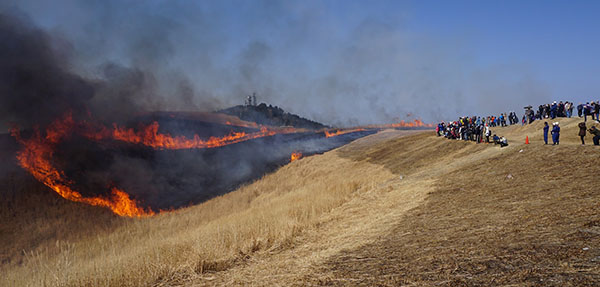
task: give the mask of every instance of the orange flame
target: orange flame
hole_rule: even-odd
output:
[[[154,211],[140,207],[137,202],[122,190],[116,187],[110,187],[110,196],[85,197],[80,193],[72,189],[73,182],[67,179],[62,171],[53,166],[52,159],[57,144],[75,132],[93,140],[100,140],[109,139],[144,145],[158,149],[214,148],[253,139],[281,134],[293,133],[304,131],[289,127],[285,128],[273,128],[261,127],[259,131],[251,133],[239,132],[233,132],[223,137],[211,137],[207,139],[203,139],[196,135],[190,138],[159,133],[159,122],[154,122],[137,130],[130,128],[120,127],[113,123],[113,129],[102,126],[97,126],[84,122],[75,123],[70,113],[54,122],[47,128],[45,138],[37,128],[30,139],[23,139],[17,129],[12,129],[11,133],[23,147],[16,155],[20,165],[38,180],[56,192],[64,198],[73,201],[108,208],[120,216],[137,217],[155,215]],[[324,131],[327,138],[368,129],[394,128],[401,127],[432,127],[432,124],[425,124],[418,119],[411,122],[402,122],[396,124],[378,125],[349,129],[332,131]],[[294,161],[302,157],[302,152],[293,152],[290,161]],[[241,121],[233,124],[239,126],[256,127]],[[230,126],[231,121],[224,122]]]
[[[52,159],[56,145],[70,135],[75,132],[93,140],[112,139],[137,144],[141,144],[158,149],[173,149],[212,148],[240,142],[252,139],[286,133],[292,133],[300,131],[293,128],[271,129],[263,127],[257,132],[253,133],[235,132],[223,137],[214,137],[204,140],[197,135],[191,138],[158,133],[159,124],[155,122],[137,131],[113,125],[113,129],[95,126],[86,122],[75,123],[71,114],[67,114],[47,127],[45,138],[37,128],[34,134],[30,139],[22,139],[18,129],[12,129],[11,133],[23,147],[17,154],[19,165],[33,175],[36,179],[56,192],[65,199],[111,209],[116,214],[121,216],[136,217],[154,215],[154,211],[140,207],[135,200],[130,198],[127,193],[115,186],[110,189],[111,193],[109,196],[85,197],[80,193],[72,189],[73,182],[67,179],[62,171],[53,166]]]
[[[293,152],[291,155],[290,162],[292,162],[301,158],[302,157],[302,153],[300,152]]]
[[[188,138],[184,136],[172,136],[169,134],[163,134],[158,132],[159,126],[158,122],[155,122],[136,131],[131,128],[118,127],[115,123],[112,130],[103,127],[99,132],[84,132],[86,137],[96,140],[108,139],[112,139],[135,144],[141,144],[158,149],[181,149],[204,148],[212,148],[219,147],[253,139],[270,136],[277,134],[293,133],[298,131],[292,128],[280,129],[271,129],[263,127],[257,132],[252,133],[238,132],[233,132],[223,137],[211,137],[207,139],[200,138],[197,134],[192,138]]]
[[[388,124],[380,125],[371,125],[366,127],[373,128],[381,128],[379,129],[386,128],[405,128],[426,127],[433,127],[433,124],[424,123],[422,120],[418,119],[414,119],[413,121],[405,121],[403,120],[397,123]]]
[[[71,115],[67,116],[54,122],[46,131],[46,137],[42,137],[38,129],[30,139],[22,139],[18,130],[14,129],[10,132],[24,148],[17,153],[17,158],[21,167],[22,167],[30,173],[38,180],[56,192],[64,198],[69,200],[108,208],[120,216],[137,217],[150,215],[154,215],[153,211],[144,209],[138,206],[135,200],[130,199],[129,195],[115,187],[111,188],[111,197],[85,197],[80,193],[74,190],[70,187],[73,183],[66,178],[63,172],[54,167],[51,163],[55,145],[59,142],[71,132],[74,123]]]
[[[324,131],[326,138],[333,137],[345,134],[350,133],[361,131],[365,131],[366,130],[362,128],[358,128],[356,129],[351,129],[341,130],[341,129],[334,132],[327,131]]]

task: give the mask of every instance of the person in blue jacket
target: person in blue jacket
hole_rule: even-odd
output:
[[[559,145],[559,141],[560,131],[559,123],[558,122],[554,122],[556,123],[553,123],[553,127],[551,133],[552,135],[553,145]]]
[[[545,144],[548,144],[548,136],[549,126],[547,122],[544,122],[544,126],[543,130],[544,140]]]

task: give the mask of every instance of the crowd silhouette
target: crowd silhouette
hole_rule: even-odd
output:
[[[470,116],[460,117],[457,121],[443,122],[438,123],[436,130],[438,136],[442,136],[448,139],[471,141],[479,143],[493,143],[502,147],[508,146],[508,142],[506,138],[493,133],[491,128],[498,127],[502,127],[519,124],[519,118],[513,110],[508,113],[502,113],[498,116],[492,115],[483,117],[479,116]],[[586,133],[589,132],[593,137],[594,145],[600,145],[600,130],[594,126],[587,128],[586,124],[588,117],[593,121],[600,124],[600,101],[595,101],[579,103],[576,107],[573,102],[565,101],[555,102],[539,105],[536,111],[532,106],[524,107],[525,111],[520,121],[520,125],[525,125],[530,124],[538,120],[554,120],[558,118],[570,118],[574,116],[572,111],[577,110],[577,117],[584,119],[578,126],[580,130],[579,135],[582,145],[584,145]],[[545,144],[548,144],[548,134],[550,133],[553,145],[559,145],[560,141],[560,124],[556,121],[552,123],[552,127],[545,121],[543,131]]]

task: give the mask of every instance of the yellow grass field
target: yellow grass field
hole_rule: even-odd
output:
[[[493,129],[496,134],[508,136],[510,146],[501,149],[495,145],[448,140],[436,137],[432,131],[414,132],[387,130],[326,153],[297,160],[262,178],[228,194],[195,206],[143,219],[120,218],[103,209],[66,201],[19,171],[9,173],[0,183],[5,196],[0,203],[0,286],[258,286],[361,285],[365,286],[430,285],[460,286],[485,285],[595,286],[600,283],[600,147],[588,145],[579,146],[577,119],[561,119],[561,146],[544,146],[541,142],[541,123]],[[523,145],[527,135],[532,144]]]

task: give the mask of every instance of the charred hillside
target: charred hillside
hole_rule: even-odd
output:
[[[292,126],[296,128],[301,128],[317,130],[317,129],[328,128],[328,126],[322,124],[299,116],[294,114],[289,113],[278,107],[262,103],[258,105],[239,105],[218,111],[217,112],[239,117],[242,120],[256,123],[261,125],[278,126]]]

